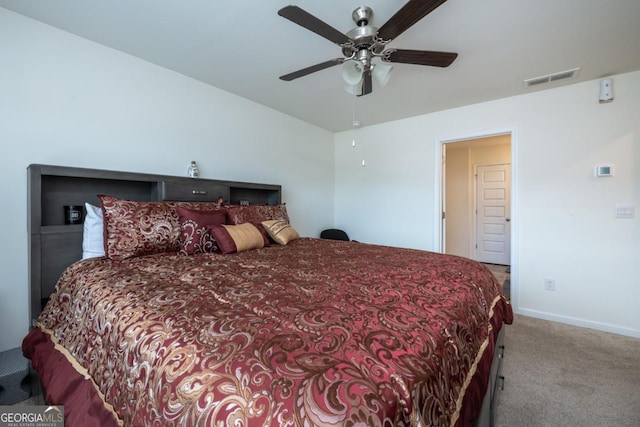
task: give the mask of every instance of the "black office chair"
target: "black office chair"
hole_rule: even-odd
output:
[[[342,230],[338,229],[326,229],[321,232],[320,237],[321,238],[325,239],[338,240],[348,241],[350,240],[346,232]]]

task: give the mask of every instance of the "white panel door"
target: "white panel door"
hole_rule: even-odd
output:
[[[481,262],[506,265],[510,265],[510,195],[511,169],[510,164],[501,164],[497,165],[490,165],[476,166],[476,219],[475,224],[476,232],[475,259]]]

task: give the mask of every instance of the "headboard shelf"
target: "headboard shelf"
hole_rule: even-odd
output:
[[[53,234],[76,233],[82,233],[83,229],[83,224],[72,224],[70,225],[45,225],[41,227],[40,234],[44,235],[47,234]]]
[[[230,194],[229,199],[231,204],[241,204],[242,201],[249,201],[253,204],[268,204],[273,205],[279,203],[280,194],[269,189],[245,187],[232,187],[230,189]]]
[[[82,205],[86,202],[99,206],[98,194],[108,194],[113,196],[135,200],[157,200],[157,182],[149,181],[136,181],[116,179],[87,178],[79,176],[61,176],[48,173],[33,177],[40,180],[40,207],[41,219],[40,224],[34,223],[33,226],[64,225],[64,213],[63,206],[68,205]]]
[[[277,185],[205,179],[196,179],[185,177],[48,165],[33,164],[28,167],[28,204],[30,308],[31,324],[35,322],[61,274],[68,266],[82,257],[82,244],[83,224],[64,225],[64,205],[99,204],[98,193],[126,199],[141,201],[216,201],[220,195],[228,202],[238,203],[245,200],[252,204],[281,204],[281,186]]]

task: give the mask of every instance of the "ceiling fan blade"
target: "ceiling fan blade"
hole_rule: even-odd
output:
[[[337,44],[341,45],[349,43],[352,40],[344,34],[297,6],[290,5],[283,8],[278,11],[279,15]]]
[[[278,77],[282,80],[286,81],[290,81],[324,69],[340,64],[344,62],[344,58],[338,58],[327,61],[308,67],[304,68],[288,74]]]
[[[368,70],[363,73],[363,75],[362,92],[357,96],[361,96],[366,95],[372,92],[372,75],[371,70]]]
[[[445,2],[447,0],[410,0],[378,30],[378,37],[384,41],[389,41],[394,39],[409,28]]]
[[[451,52],[427,51],[418,50],[396,49],[389,49],[383,52],[382,56],[382,60],[386,62],[402,63],[441,67],[448,67],[457,58],[458,54]]]

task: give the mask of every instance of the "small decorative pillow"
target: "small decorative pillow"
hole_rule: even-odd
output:
[[[219,247],[223,254],[228,254],[245,251],[252,249],[258,249],[264,247],[264,238],[256,226],[250,223],[235,225],[216,225],[208,227],[215,238]]]
[[[215,238],[209,230],[207,226],[220,225],[225,223],[226,217],[226,211],[220,209],[216,210],[206,211],[189,209],[179,206],[175,208],[179,218],[180,228],[180,253],[184,255],[189,255],[203,253],[219,252]]]
[[[281,204],[277,205],[236,205],[226,206],[228,218],[227,223],[236,225],[249,222],[256,223],[262,223],[263,221],[280,219],[289,222],[289,219],[285,204]]]
[[[270,237],[277,243],[281,245],[286,245],[287,243],[300,237],[298,233],[288,222],[281,220],[269,220],[267,221],[263,221],[262,224],[267,231]]]
[[[86,214],[83,226],[83,237],[82,246],[83,252],[82,259],[101,257],[105,256],[104,245],[104,231],[103,214],[101,208],[85,202]]]
[[[188,208],[204,210],[214,210],[218,208],[218,204],[214,202],[165,202],[133,201],[100,194],[97,196],[101,200],[104,222],[104,240],[106,256],[114,260],[122,260],[133,257],[166,252],[172,252],[177,253],[180,249],[180,227],[178,215],[176,211],[177,206]]]

